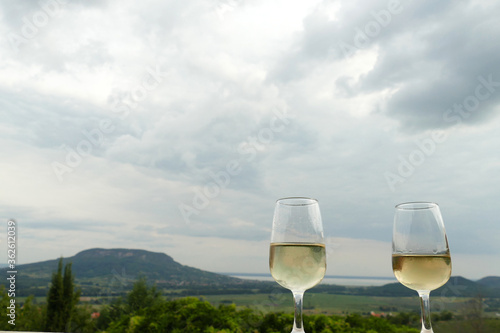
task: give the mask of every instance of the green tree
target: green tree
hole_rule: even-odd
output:
[[[142,309],[152,306],[160,299],[161,294],[157,291],[155,285],[149,288],[146,281],[146,278],[143,277],[134,283],[133,288],[127,296],[127,302],[128,312],[135,313]]]
[[[18,312],[18,317],[16,323],[16,330],[29,331],[38,331],[43,328],[44,308],[36,304],[34,296],[30,295],[26,300]]]
[[[100,316],[98,317],[96,325],[98,329],[103,330],[109,327],[112,322],[117,320],[122,316],[126,315],[126,311],[124,302],[122,296],[112,301],[110,305],[102,307],[100,311]]]
[[[0,285],[0,290],[1,296],[0,303],[0,307],[4,313],[0,316],[0,330],[12,330],[14,326],[8,323],[11,318],[7,316],[5,312],[10,313],[9,308],[10,304],[10,299],[11,299],[8,295],[8,293],[4,286],[5,285]],[[16,312],[17,314],[17,305],[15,305]]]
[[[65,265],[63,276],[63,259],[60,258],[57,271],[53,273],[51,286],[47,295],[47,308],[45,322],[45,331],[65,331],[71,322],[71,318],[75,310],[75,307],[79,300],[80,290],[74,291],[74,277],[71,268],[71,263]]]
[[[53,273],[51,286],[47,295],[47,309],[45,321],[45,331],[64,331],[64,323],[62,318],[63,308],[63,286],[62,269],[63,263],[61,258],[58,264],[58,268],[57,272]]]
[[[72,317],[75,312],[75,309],[80,297],[80,291],[79,289],[75,291],[74,284],[74,276],[71,269],[72,265],[71,263],[66,264],[64,269],[63,284],[63,307],[62,320],[66,325],[72,321]]]
[[[273,312],[265,313],[249,308],[239,309],[233,304],[215,306],[202,299],[194,297],[189,297],[172,300],[166,300],[159,296],[154,287],[148,287],[143,279],[134,284],[133,290],[123,299],[101,309],[101,316],[96,328],[107,333],[158,333],[162,332],[181,333],[186,332],[197,333],[288,333],[292,329],[293,313]],[[419,333],[420,329],[412,328],[399,324],[393,323],[386,318],[381,318],[354,314],[346,316],[327,316],[323,314],[304,315],[305,331],[309,333]]]
[[[96,325],[97,323],[95,319],[92,319],[92,313],[96,311],[88,304],[80,305],[76,307],[71,317],[71,326],[66,329],[66,332],[92,333],[97,331]]]
[[[134,327],[138,326],[143,318],[143,313],[153,311],[164,302],[160,294],[155,287],[148,287],[146,279],[142,277],[134,283],[132,290],[123,298],[121,297],[115,300],[108,306],[102,308],[100,312],[100,316],[96,324],[97,329],[106,329],[107,332],[120,332],[124,330],[133,331]]]

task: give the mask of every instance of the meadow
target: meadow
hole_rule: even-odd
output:
[[[418,297],[389,297],[346,295],[335,295],[322,293],[306,292],[304,299],[304,313],[311,314],[343,315],[352,313],[367,314],[385,314],[403,312],[420,312]],[[285,293],[267,294],[218,295],[202,295],[201,298],[216,306],[223,304],[235,304],[237,308],[250,308],[258,310],[264,313],[275,312],[288,312],[293,311],[293,299],[290,292]],[[463,309],[469,298],[436,298],[435,302],[431,299],[432,312],[436,312],[449,311],[453,313],[458,313]]]

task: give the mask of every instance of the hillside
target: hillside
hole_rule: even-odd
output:
[[[488,276],[490,277],[485,277],[477,281],[478,284],[482,285],[487,287],[500,288],[500,277],[492,276]]]
[[[500,298],[500,277],[489,277],[476,281],[469,280],[460,276],[452,276],[445,285],[431,292],[434,297],[475,297],[479,295],[482,297],[496,298]],[[325,292],[335,294],[353,295],[376,296],[401,297],[409,297],[417,295],[416,291],[410,289],[399,283],[390,283],[382,286],[360,287],[350,287],[327,285],[322,285],[315,287],[315,292]]]
[[[230,286],[240,286],[246,281],[224,275],[209,272],[180,264],[164,253],[156,253],[143,250],[127,249],[106,249],[96,248],[80,252],[74,256],[63,259],[63,264],[72,263],[72,270],[75,276],[75,282],[82,288],[82,294],[93,295],[117,295],[129,290],[135,280],[141,277],[146,277],[148,282],[156,284],[159,288],[178,289],[186,289],[226,288]],[[57,269],[59,258],[42,262],[27,264],[18,266],[17,287],[19,294],[25,296],[32,294],[41,296],[46,294],[52,275]]]

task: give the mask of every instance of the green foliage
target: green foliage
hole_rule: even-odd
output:
[[[71,313],[71,319],[64,332],[99,332],[103,333],[128,332],[162,332],[225,333],[287,333],[291,331],[293,322],[292,311],[263,313],[254,309],[242,307],[227,303],[215,306],[203,299],[194,297],[167,300],[160,296],[155,287],[149,287],[144,278],[135,283],[130,293],[108,305],[99,307],[100,317],[96,320],[90,315],[97,310],[88,305],[76,305]],[[359,314],[337,315],[312,314],[304,316],[304,326],[307,333],[420,333],[420,315],[412,312],[385,317],[363,316]],[[43,331],[43,320],[47,317],[48,305],[38,305],[33,297],[29,297],[21,304],[16,304],[16,327],[9,325],[4,317],[0,319],[0,330]],[[477,325],[468,318],[470,311],[464,311],[462,315],[445,311],[434,314],[433,323],[436,332],[459,333],[468,333],[477,332]],[[500,332],[500,320],[482,317],[482,333]],[[10,301],[5,289],[0,286],[0,306],[7,307]],[[70,268],[66,272],[66,277],[70,276]],[[472,307],[473,303],[469,301],[466,306]],[[62,275],[63,287],[65,279]],[[54,280],[57,284],[57,275]]]
[[[208,329],[227,329],[231,332],[243,332],[238,329],[239,323],[235,321],[233,316],[236,312],[235,307],[227,306],[223,306],[217,309],[207,302],[192,298],[185,298],[174,301],[157,301],[147,308],[140,308],[137,310],[121,316],[111,323],[107,332],[166,332],[204,332]]]
[[[443,311],[440,313],[432,313],[431,316],[432,322],[443,321],[449,321],[453,319],[453,313],[449,311]]]
[[[132,290],[127,296],[127,312],[134,313],[146,308],[146,307],[150,307],[157,303],[160,299],[161,294],[157,291],[155,286],[148,288],[146,278],[142,277],[135,283]]]
[[[1,298],[0,301],[0,308],[8,313],[7,311],[10,304],[10,299],[6,290],[4,286],[2,284],[0,287]],[[12,325],[11,325],[7,322],[11,319],[9,317],[2,313],[0,317],[0,330],[8,330],[12,329]]]
[[[346,316],[345,320],[353,330],[348,332],[374,332],[397,333],[408,333],[413,332],[417,333],[419,330],[403,326],[402,325],[398,327],[397,325],[393,324],[388,320],[384,318],[376,317],[371,316],[367,318],[362,317],[358,314],[354,314]]]
[[[230,333],[242,333],[246,332],[273,333],[290,332],[293,324],[293,314],[280,312],[276,313],[272,312],[264,314],[248,308],[237,309],[235,305],[222,304],[216,307],[201,299],[193,297],[189,297],[173,300],[166,300],[161,298],[154,287],[147,287],[146,280],[142,279],[135,283],[132,290],[125,298],[121,299],[102,309],[101,316],[97,322],[97,328],[109,333],[126,332],[139,332],[143,333],[164,332],[172,332],[213,333],[217,332]],[[350,315],[346,317],[335,316],[317,315],[304,316],[305,330],[309,333],[380,333],[416,333],[420,331],[405,326],[394,324],[383,318],[369,317],[363,317],[359,315]]]
[[[57,272],[53,273],[51,286],[47,295],[47,308],[44,327],[45,331],[53,331],[58,332],[65,331],[70,326],[75,307],[78,302],[80,291],[74,291],[74,277],[71,268],[71,263],[66,264],[64,270],[64,276],[63,273],[63,258],[59,260]]]
[[[96,320],[91,317],[92,314],[95,310],[89,305],[82,305],[75,307],[69,324],[67,327],[66,332],[70,332],[91,333],[96,332],[97,328]]]
[[[63,294],[62,259],[60,259],[58,266],[57,272],[53,274],[52,279],[52,283],[47,296],[47,309],[45,325],[45,331],[63,331],[65,327],[65,324],[63,320],[63,314],[64,310],[63,305]]]
[[[44,316],[46,311],[46,307],[41,307],[36,304],[33,296],[29,296],[25,301],[21,309],[18,310],[17,314],[18,314],[16,322],[16,329],[24,331],[37,331],[43,326],[44,322]]]
[[[305,317],[305,330],[308,332],[326,333],[337,332],[350,332],[350,325],[346,322],[344,317],[333,316],[317,315],[312,316]]]
[[[74,290],[74,276],[72,272],[72,265],[73,264],[69,263],[65,265],[63,280],[63,315],[62,313],[63,321],[66,323],[70,322],[75,306],[79,302],[80,290]]]
[[[392,316],[388,317],[388,320],[392,323],[396,325],[403,325],[413,327],[419,327],[421,322],[421,317],[420,313],[415,312],[407,313],[402,312]]]

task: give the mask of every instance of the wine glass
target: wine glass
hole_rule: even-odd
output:
[[[451,274],[451,258],[445,229],[439,207],[436,203],[426,202],[410,202],[400,204],[395,207],[392,247],[392,261],[393,271],[398,281],[407,287],[418,292],[420,299],[422,328],[421,333],[433,333],[431,322],[429,296],[431,291],[440,287],[447,282]]]
[[[318,284],[323,279],[326,269],[326,255],[321,216],[318,201],[314,199],[302,197],[291,197],[277,200],[274,213],[270,249],[269,265],[271,273],[275,281],[292,292],[295,304],[293,332],[303,332],[302,309],[304,292]]]

